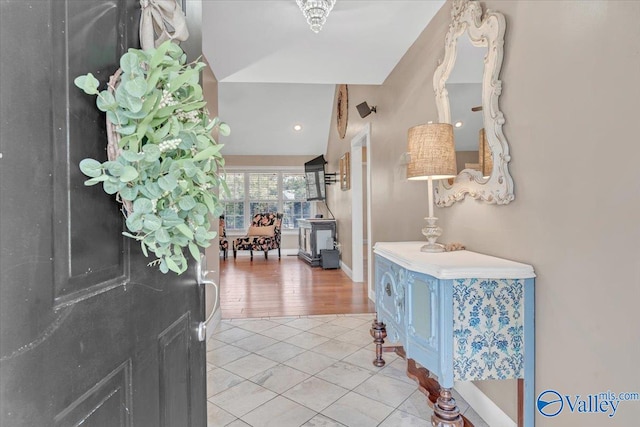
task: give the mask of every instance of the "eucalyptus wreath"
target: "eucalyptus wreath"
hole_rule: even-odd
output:
[[[215,118],[210,121],[199,80],[199,72],[206,65],[198,61],[187,63],[186,56],[180,47],[168,40],[156,48],[147,50],[129,49],[120,59],[120,74],[117,85],[113,78],[106,90],[98,91],[99,82],[91,73],[75,78],[74,83],[87,94],[96,95],[96,106],[104,113],[117,141],[116,154],[103,163],[91,158],[83,159],[79,165],[81,171],[90,178],[84,182],[88,186],[102,183],[104,191],[123,203],[127,230],[122,234],[139,242],[146,257],[151,251],[157,258],[148,265],[158,267],[164,274],[171,270],[180,275],[187,267],[185,248],[197,260],[200,256],[200,248],[207,248],[218,233],[210,230],[209,214],[216,218],[222,213],[222,206],[213,190],[221,187],[227,192],[225,183],[219,173],[224,166],[224,160],[220,153],[222,145],[217,143],[212,134],[216,128],[221,135],[229,135],[229,126]]]

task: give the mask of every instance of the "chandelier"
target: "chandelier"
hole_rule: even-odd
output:
[[[335,4],[336,0],[296,0],[296,1],[308,23],[310,26],[311,30],[317,33],[322,29],[327,17]]]

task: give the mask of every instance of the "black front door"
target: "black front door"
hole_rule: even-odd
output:
[[[197,286],[195,266],[181,276],[161,274],[140,251],[139,246],[122,237],[123,217],[116,202],[98,187],[85,187],[77,164],[85,157],[106,159],[104,117],[94,106],[95,98],[84,94],[71,83],[76,76],[91,72],[104,82],[118,67],[118,57],[129,47],[138,45],[139,0],[0,0],[0,421],[1,427],[42,426],[119,426],[180,427],[205,425],[205,348],[196,333],[203,316],[202,290]]]

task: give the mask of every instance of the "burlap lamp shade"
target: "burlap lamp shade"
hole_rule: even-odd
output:
[[[452,125],[445,123],[430,123],[413,127],[408,130],[408,151],[410,154],[410,161],[407,167],[407,178],[411,180],[426,180],[430,177],[435,180],[455,177],[457,175],[456,164],[456,156]]]

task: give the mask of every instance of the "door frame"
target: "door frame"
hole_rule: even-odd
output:
[[[367,123],[351,140],[351,152],[350,156],[351,162],[352,216],[352,281],[357,282],[364,282],[364,253],[362,243],[364,236],[361,218],[366,214],[367,222],[367,263],[368,295],[371,300],[375,299],[372,284],[372,238],[371,215],[371,145],[370,141],[371,129],[371,124]],[[367,149],[366,176],[366,185],[362,180],[363,146]],[[363,198],[365,190],[367,195],[366,212],[363,212]]]

